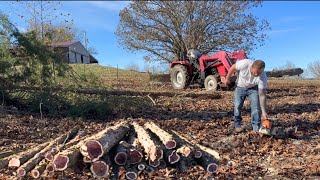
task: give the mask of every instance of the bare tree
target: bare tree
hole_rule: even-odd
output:
[[[308,68],[307,68],[311,76],[312,76],[316,78],[320,78],[320,60],[315,60],[317,61],[314,61],[308,64]]]
[[[135,71],[139,72],[140,71],[140,67],[137,63],[133,62],[131,62],[127,65],[126,69],[128,70]]]
[[[249,1],[132,1],[129,6],[124,9],[120,12],[120,22],[118,25],[116,34],[119,40],[120,44],[129,50],[136,51],[144,51],[148,53],[147,60],[157,60],[170,62],[175,58],[184,59],[188,49],[199,49],[201,52],[206,53],[222,50],[231,51],[241,49],[245,49],[248,53],[259,45],[263,45],[266,35],[263,30],[269,29],[269,23],[265,20],[261,20],[254,16],[250,10],[261,5],[261,1],[257,2]]]
[[[296,65],[292,62],[288,60],[287,60],[285,64],[276,68],[272,69],[275,70],[284,70],[296,68]]]
[[[41,0],[39,1],[21,1],[11,2],[13,10],[12,11],[13,13],[22,19],[24,19],[26,23],[28,23],[27,31],[34,31],[36,34],[38,39],[43,40],[46,34],[51,31],[52,34],[52,29],[53,23],[59,21],[64,23],[64,25],[57,26],[57,27],[66,29],[64,30],[68,32],[71,28],[70,27],[73,23],[73,19],[70,19],[70,14],[58,10],[63,4],[59,1],[47,1]],[[21,9],[18,8],[23,8]]]

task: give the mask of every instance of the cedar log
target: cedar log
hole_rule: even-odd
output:
[[[83,156],[87,156],[92,162],[96,161],[105,154],[123,138],[130,129],[126,122],[122,122],[114,126],[108,127],[96,134],[90,137],[88,137],[80,147],[80,151]]]
[[[27,150],[28,151],[23,151],[17,154],[15,154],[0,160],[0,169],[2,169],[8,166],[11,167],[18,167],[23,163],[25,162],[32,157],[38,152],[45,147],[48,143],[49,142],[44,142],[46,143],[43,143]]]
[[[154,161],[160,158],[159,156],[159,152],[158,148],[151,138],[147,131],[141,126],[135,122],[132,123],[132,124],[136,133],[137,133],[137,137],[139,141],[143,147],[149,161]]]
[[[151,122],[146,122],[144,125],[145,128],[150,130],[159,137],[159,138],[165,146],[166,149],[174,149],[176,146],[176,142],[172,135],[167,132],[166,131],[162,129],[154,123],[150,121]]]
[[[45,153],[49,151],[53,146],[62,144],[69,140],[69,138],[72,138],[78,132],[78,128],[74,128],[67,133],[63,135],[62,135],[50,142],[47,146],[37,153],[30,159],[18,168],[17,171],[18,176],[23,177],[35,167],[44,157]]]

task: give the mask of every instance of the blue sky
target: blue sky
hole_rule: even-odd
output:
[[[298,1],[265,1],[263,6],[255,9],[254,12],[257,17],[268,19],[272,30],[267,32],[269,36],[264,45],[251,53],[251,58],[262,59],[266,61],[266,70],[271,70],[283,65],[288,61],[294,63],[297,67],[306,68],[308,63],[320,59],[320,51],[319,46],[320,38],[319,34],[320,30],[320,2],[312,1],[308,2],[304,1],[296,2]],[[89,42],[89,46],[96,48],[99,54],[95,56],[99,61],[101,65],[124,68],[133,63],[139,64],[142,70],[145,64],[143,60],[143,53],[136,53],[129,52],[120,47],[114,34],[119,20],[118,12],[130,3],[123,1],[63,1],[62,11],[70,14],[79,30],[86,31]],[[7,13],[14,10],[7,2],[0,2],[0,10]],[[25,23],[13,15],[11,18],[22,29],[25,27]]]

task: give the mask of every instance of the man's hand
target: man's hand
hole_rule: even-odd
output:
[[[264,120],[268,119],[268,115],[266,113],[262,113],[261,118],[263,120]]]
[[[229,85],[230,83],[230,79],[228,78],[227,77],[224,81],[225,86],[226,85]]]

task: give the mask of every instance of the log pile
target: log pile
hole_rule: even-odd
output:
[[[93,177],[98,178],[110,178],[112,172],[121,167],[126,171],[125,175],[127,179],[137,179],[141,173],[145,173],[149,174],[160,169],[168,167],[176,168],[180,171],[186,171],[189,167],[199,165],[203,167],[205,171],[212,173],[216,173],[218,169],[219,155],[216,151],[192,142],[177,132],[164,130],[153,122],[147,122],[143,125],[136,122],[126,122],[124,121],[113,126],[109,126],[102,130],[94,134],[87,134],[86,131],[75,128],[51,141],[43,143],[29,149],[0,159],[0,169],[7,168],[19,177],[46,178],[51,174],[58,171],[64,171],[68,168],[73,168],[80,162],[87,164],[87,168],[91,171]]]
[[[266,75],[269,77],[277,77],[290,76],[294,76],[298,75],[299,76],[304,72],[303,69],[299,68],[290,68],[292,69],[278,70],[266,71]]]

